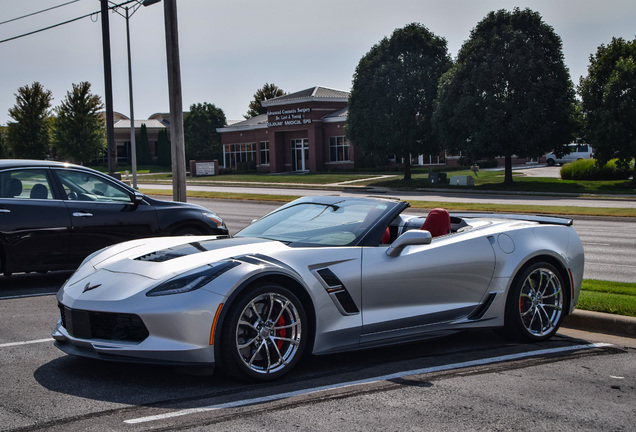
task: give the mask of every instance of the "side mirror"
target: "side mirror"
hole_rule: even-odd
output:
[[[144,199],[144,195],[141,193],[137,191],[135,191],[133,196],[133,200],[132,205],[133,205],[133,209],[135,209],[142,203]]]
[[[413,245],[425,245],[430,244],[432,240],[432,236],[430,232],[425,230],[409,230],[396,239],[389,247],[386,252],[387,255],[391,257],[396,257],[400,255],[405,247]]]

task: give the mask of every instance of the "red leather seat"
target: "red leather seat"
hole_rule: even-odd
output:
[[[449,212],[445,209],[439,208],[435,208],[430,211],[424,223],[420,229],[429,231],[433,237],[445,235],[450,233],[451,229],[451,225]]]
[[[388,244],[390,241],[391,236],[390,231],[388,226],[385,231],[381,240],[381,243],[384,244]]]

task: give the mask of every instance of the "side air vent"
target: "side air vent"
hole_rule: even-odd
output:
[[[481,319],[493,302],[496,296],[496,293],[491,293],[482,304],[477,307],[468,317],[469,320],[477,320]]]
[[[328,268],[324,268],[316,271],[316,272],[327,286],[326,290],[336,305],[344,314],[351,315],[359,313],[359,310],[355,302],[340,279]]]
[[[344,290],[342,282],[339,279],[330,269],[326,268],[317,271],[323,280],[329,287],[328,292],[335,292],[339,291]]]

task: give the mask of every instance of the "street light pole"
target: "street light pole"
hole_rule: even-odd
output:
[[[116,9],[122,5],[117,5],[112,9],[121,16],[125,18],[126,22],[127,50],[128,70],[129,88],[130,121],[130,137],[131,159],[133,180],[132,184],[133,188],[137,189],[137,163],[136,150],[135,123],[133,97],[133,88],[132,71],[131,54],[130,31],[129,20],[141,5],[148,6],[157,2],[160,0],[137,0],[136,4],[133,7],[125,6],[125,14],[123,14]]]
[[[134,189],[137,189],[137,162],[136,151],[135,128],[134,106],[133,101],[133,85],[132,76],[131,55],[130,34],[129,19],[131,15],[129,12],[129,7],[125,6],[125,11],[127,42],[128,71],[129,85],[130,124],[130,134],[131,154],[132,174],[133,178],[132,185]]]

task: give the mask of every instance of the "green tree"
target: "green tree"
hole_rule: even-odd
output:
[[[186,156],[186,160],[201,160],[220,159],[222,154],[220,134],[215,130],[226,125],[226,118],[224,113],[221,109],[210,103],[201,103],[191,105],[190,110],[184,118],[184,136]]]
[[[452,65],[445,39],[436,36],[421,24],[413,23],[395,30],[390,38],[384,38],[361,59],[354,74],[346,130],[347,136],[357,147],[368,153],[384,155],[398,155],[404,159],[404,180],[411,179],[411,156],[423,153],[437,153],[439,144],[433,132],[431,121],[439,78]]]
[[[438,96],[438,105],[434,118],[436,130],[447,151],[456,153],[461,151],[470,159],[501,156],[505,158],[505,183],[512,184],[512,156],[537,156],[570,139],[574,114],[574,92],[569,73],[564,63],[561,40],[550,25],[545,24],[539,14],[528,9],[522,10],[517,8],[512,12],[501,10],[489,13],[471,32],[470,37],[460,49],[455,65],[441,78]]]
[[[103,107],[100,97],[90,92],[91,85],[87,82],[81,82],[77,84],[72,84],[72,91],[67,92],[66,97],[55,110],[56,115],[53,125],[53,146],[58,156],[76,163],[83,163],[91,161],[106,147],[105,130],[104,120],[100,113]]]
[[[632,159],[636,159],[636,39],[632,41],[626,41],[621,38],[613,38],[609,46],[601,45],[598,49],[596,55],[591,56],[587,77],[580,79],[579,90],[583,103],[583,109],[587,122],[587,137],[595,152],[596,159],[602,164],[614,158],[618,158],[623,164],[627,164]],[[636,174],[632,180],[636,185]],[[636,173],[636,167],[635,163],[634,174]]]
[[[0,159],[8,158],[9,156],[8,157],[9,152],[7,144],[7,127],[5,126],[0,126]]]
[[[9,114],[16,122],[8,122],[8,141],[13,151],[13,156],[19,158],[43,159],[50,155],[50,126],[49,119],[51,115],[50,111],[52,96],[50,90],[45,90],[39,82],[35,82],[30,86],[19,87],[16,97],[16,105],[9,109]]]
[[[263,114],[267,112],[266,108],[262,106],[262,102],[269,99],[282,96],[287,93],[281,89],[274,84],[265,83],[263,87],[257,90],[253,95],[254,99],[250,102],[248,111],[244,118],[247,119]]]
[[[136,151],[136,159],[138,164],[147,165],[152,162],[152,154],[151,154],[146,124],[142,123],[139,136],[136,139],[135,147]]]
[[[171,157],[171,144],[169,139],[168,132],[165,128],[159,131],[158,136],[156,152],[157,156],[157,165],[163,166],[170,167],[172,158]]]

